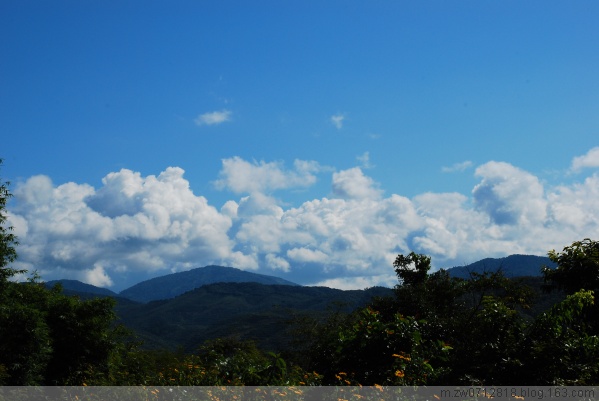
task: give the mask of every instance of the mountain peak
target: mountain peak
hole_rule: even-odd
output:
[[[140,302],[147,302],[155,300],[173,298],[184,293],[205,285],[221,282],[254,282],[264,284],[272,284],[297,286],[298,284],[276,277],[272,276],[254,273],[231,267],[212,265],[175,273],[150,279],[139,283],[120,292],[121,296]]]
[[[557,265],[547,257],[531,255],[514,254],[506,257],[498,258],[486,258],[465,266],[458,266],[447,269],[450,275],[454,277],[464,278],[466,279],[470,277],[470,272],[482,273],[487,272],[494,272],[501,270],[506,277],[533,276],[541,276],[541,267],[545,266],[553,268]]]

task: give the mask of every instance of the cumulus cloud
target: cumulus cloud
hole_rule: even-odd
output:
[[[294,187],[307,187],[314,184],[317,179],[315,174],[322,170],[318,163],[313,161],[295,160],[293,170],[289,170],[285,169],[282,162],[249,162],[239,157],[234,157],[222,160],[222,168],[219,174],[219,179],[214,183],[217,189],[226,189],[235,193],[246,193],[267,192]]]
[[[303,247],[301,248],[294,248],[287,251],[287,255],[289,258],[299,262],[323,263],[327,263],[327,255],[323,252],[319,250],[315,250]]]
[[[548,195],[549,210],[549,214],[552,221],[565,232],[569,232],[571,236],[578,232],[589,233],[584,236],[594,238],[597,234],[597,227],[599,227],[599,201],[599,176],[595,174],[585,179],[583,183],[576,183],[570,186],[559,186]]]
[[[376,183],[369,177],[364,175],[362,171],[359,167],[349,169],[334,173],[332,186],[333,194],[337,197],[348,199],[375,199],[380,197],[382,191],[376,187]]]
[[[110,275],[120,271],[139,271],[148,272],[177,267],[195,259],[217,262],[225,261],[232,251],[232,242],[226,234],[232,223],[230,217],[220,213],[201,196],[195,196],[190,189],[188,181],[183,178],[184,171],[179,168],[169,167],[158,176],[146,176],[124,169],[119,172],[108,174],[103,180],[104,186],[97,191],[91,186],[84,184],[68,183],[56,187],[47,176],[36,176],[17,186],[15,192],[16,204],[13,221],[20,231],[26,225],[19,249],[21,266],[30,270],[58,269],[91,283],[107,285],[114,281]]]
[[[447,173],[462,172],[471,167],[472,167],[473,163],[470,161],[463,161],[465,162],[456,163],[451,166],[447,167],[442,167],[441,171],[445,173]]]
[[[331,123],[338,129],[339,129],[343,128],[343,124],[345,119],[346,118],[344,114],[337,114],[330,117],[330,119]]]
[[[544,188],[536,177],[507,163],[499,162],[489,162],[477,168],[475,172],[476,176],[482,177],[482,181],[472,191],[476,206],[487,213],[496,224],[518,224],[522,225],[539,224],[546,218],[547,203],[544,194]]]
[[[113,285],[113,281],[106,273],[101,265],[96,264],[94,268],[89,270],[86,270],[82,276],[82,281],[98,287],[109,287]]]
[[[368,288],[376,286],[388,286],[390,282],[397,281],[397,277],[395,275],[387,274],[388,275],[366,276],[342,277],[327,279],[316,283],[313,285],[347,290]]]
[[[599,237],[599,175],[594,174],[580,182],[552,187],[542,183],[535,175],[505,162],[488,162],[475,169],[479,181],[470,194],[452,193],[426,193],[409,198],[396,194],[384,196],[377,183],[357,167],[330,174],[331,196],[309,199],[295,207],[287,206],[268,194],[272,191],[311,185],[323,168],[316,162],[296,161],[290,170],[279,162],[249,162],[239,158],[225,159],[219,179],[221,187],[241,196],[237,199],[228,200],[219,210],[208,204],[207,199],[193,193],[182,169],[171,166],[155,177],[126,169],[106,175],[98,189],[86,184],[69,183],[55,186],[49,177],[35,176],[17,186],[8,219],[20,237],[18,268],[37,269],[45,279],[73,278],[97,285],[123,287],[135,274],[156,275],[212,264],[221,264],[280,276],[305,284],[352,288],[396,283],[392,263],[398,253],[416,252],[432,255],[434,267],[449,267],[472,262],[485,257],[498,257],[516,253],[544,255],[549,249],[559,249],[577,239]]]
[[[196,125],[200,126],[207,125],[217,125],[226,122],[230,121],[233,113],[229,110],[222,110],[220,111],[208,112],[200,115],[194,120]]]
[[[268,267],[273,270],[281,270],[285,272],[289,272],[290,270],[290,266],[289,262],[285,259],[274,254],[267,254],[265,259]]]
[[[599,147],[594,147],[588,151],[585,155],[575,157],[572,161],[571,166],[571,171],[575,172],[579,172],[581,170],[585,168],[595,168],[599,167]]]

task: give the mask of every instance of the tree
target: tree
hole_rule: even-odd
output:
[[[408,285],[416,285],[424,282],[431,267],[431,258],[428,256],[411,252],[407,257],[401,254],[399,254],[393,264],[397,275],[401,284]],[[411,268],[413,264],[415,268]]]
[[[551,250],[548,254],[549,258],[558,265],[555,269],[544,267],[542,269],[545,281],[550,283],[550,287],[557,288],[564,291],[570,295],[582,289],[591,290],[599,290],[599,242],[587,238],[583,240],[574,242],[572,245],[565,247],[561,253]]]
[[[366,307],[357,311],[352,319],[353,323],[340,328],[337,335],[337,345],[333,348],[332,357],[329,362],[336,373],[333,377],[325,375],[325,383],[343,385],[423,385],[433,383],[444,371],[443,366],[451,347],[441,340],[433,337],[427,331],[427,322],[397,313],[390,319],[370,307]]]
[[[2,285],[2,281],[5,281],[16,274],[26,272],[8,267],[10,263],[13,263],[17,258],[17,253],[15,248],[18,244],[17,238],[13,232],[15,228],[6,225],[7,220],[6,207],[7,202],[12,196],[9,190],[10,182],[3,182],[0,176],[0,286]],[[0,168],[3,163],[3,159],[0,159]]]
[[[451,277],[444,269],[429,274],[431,260],[429,256],[412,253],[407,256],[398,255],[394,264],[399,282],[395,289],[395,313],[420,320],[420,333],[425,338],[451,344],[452,349],[436,368],[443,373],[437,376],[437,384],[454,384],[507,383],[517,377],[517,372],[520,365],[518,350],[523,337],[524,323],[517,309],[528,307],[533,297],[532,291],[518,282],[507,278],[500,272],[472,273],[469,280]],[[390,301],[377,305],[383,305],[386,316],[390,316]]]
[[[26,283],[12,282],[9,278],[27,271],[13,269],[8,265],[17,259],[16,247],[18,242],[11,226],[6,226],[7,216],[5,209],[8,200],[12,196],[8,189],[9,183],[0,180],[0,385],[63,385],[105,380],[109,375],[114,356],[123,346],[122,340],[126,334],[119,326],[115,325],[114,299],[96,299],[85,301],[64,295],[60,286],[48,290],[34,272]]]
[[[52,355],[46,366],[45,377],[45,383],[49,385],[76,385],[106,382],[109,377],[114,354],[118,352],[122,346],[123,336],[127,334],[122,331],[120,326],[114,324],[116,317],[114,310],[115,302],[112,298],[99,298],[82,301],[76,297],[65,296],[61,293],[61,289],[58,287],[53,290],[47,291],[48,296],[48,307],[45,312],[46,322],[49,328],[51,336]]]
[[[4,182],[0,177],[0,384],[20,384],[31,383],[35,384],[40,382],[45,364],[49,358],[49,350],[46,345],[49,337],[49,331],[41,312],[20,301],[19,296],[15,297],[15,283],[10,282],[9,278],[26,271],[13,269],[9,265],[17,259],[17,253],[15,247],[19,244],[13,232],[13,227],[6,225],[7,221],[6,206],[8,201],[12,196],[9,189],[10,182]],[[28,292],[28,295],[36,299],[39,294]],[[23,286],[22,290],[29,292],[30,288]],[[0,167],[4,161],[0,158]]]
[[[538,317],[532,324],[527,334],[522,350],[527,350],[523,357],[526,369],[522,370],[521,380],[536,385],[596,385],[599,374],[599,336],[593,334],[593,329],[587,317],[588,311],[596,306],[595,298],[591,290],[581,290],[571,295]]]
[[[51,357],[52,350],[50,346],[50,330],[46,322],[45,310],[39,308],[39,304],[46,304],[46,290],[29,283],[23,283],[5,282],[0,292],[0,366],[4,366],[4,377],[0,385],[43,385],[45,368]]]

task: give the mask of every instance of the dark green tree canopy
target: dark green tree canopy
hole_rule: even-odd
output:
[[[17,238],[13,232],[13,227],[7,224],[7,217],[6,206],[8,201],[12,196],[9,190],[10,182],[4,182],[0,176],[0,282],[18,273],[24,273],[24,271],[18,271],[9,267],[9,264],[14,262],[18,256],[15,248],[18,244]],[[3,160],[0,158],[0,167],[2,166]]]
[[[546,282],[550,283],[550,287],[555,287],[566,292],[568,294],[572,294],[582,289],[595,291],[599,289],[599,242],[587,238],[583,240],[575,242],[571,245],[564,248],[562,252],[557,252],[553,250],[548,253],[549,258],[558,265],[556,269],[551,269],[547,267],[543,267],[542,272]]]
[[[399,254],[393,264],[397,275],[401,283],[405,285],[416,285],[424,282],[431,267],[431,258],[428,256],[412,252],[407,256]]]

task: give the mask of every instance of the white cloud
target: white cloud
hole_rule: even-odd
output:
[[[456,163],[451,166],[447,167],[442,167],[441,171],[445,173],[462,172],[471,167],[472,167],[473,163],[470,161],[463,161],[465,162]]]
[[[311,284],[314,286],[321,286],[346,290],[351,290],[368,288],[376,286],[389,286],[390,281],[391,282],[397,281],[397,277],[391,273],[386,275],[368,276],[342,277],[328,279]]]
[[[337,129],[341,129],[343,127],[343,123],[345,119],[346,118],[344,114],[337,114],[330,117],[331,124],[332,123]]]
[[[194,120],[196,125],[200,126],[207,125],[217,125],[226,122],[230,121],[233,113],[229,110],[222,110],[220,111],[208,112],[200,115]]]
[[[268,267],[273,270],[280,270],[285,272],[289,272],[290,270],[290,265],[288,261],[281,257],[279,257],[274,254],[268,254],[266,255],[266,259],[267,267]]]
[[[572,161],[571,168],[572,171],[577,172],[585,168],[595,168],[599,167],[599,146],[591,149],[584,155],[575,157]]]
[[[287,257],[298,262],[322,263],[326,263],[328,258],[324,252],[317,250],[313,250],[303,247],[301,248],[294,248],[287,251]]]
[[[113,285],[113,281],[106,273],[104,269],[100,264],[96,264],[94,268],[89,270],[84,271],[82,281],[89,284],[99,287],[109,287]]]
[[[138,173],[124,169],[119,172],[108,174],[103,180],[104,186],[96,192],[92,186],[69,183],[55,187],[49,178],[41,176],[33,177],[17,187],[15,191],[16,206],[14,213],[22,218],[16,221],[20,227],[26,222],[26,234],[20,237],[19,262],[26,269],[59,269],[63,272],[71,272],[74,277],[105,284],[110,282],[111,271],[129,271],[148,272],[160,270],[195,260],[221,262],[230,256],[233,245],[227,234],[232,222],[230,217],[222,214],[208,204],[205,198],[196,196],[190,191],[188,181],[183,179],[183,169],[170,167],[158,176],[143,177]],[[77,272],[88,271],[83,277]]]
[[[489,162],[476,169],[475,175],[483,178],[481,183],[475,186],[473,193],[474,200],[478,209],[483,210],[490,216],[494,223],[512,225],[517,224],[521,225],[538,224],[545,220],[547,204],[544,195],[544,190],[538,178],[507,163],[499,162]]]
[[[362,168],[367,169],[369,169],[375,167],[371,164],[370,159],[370,155],[368,151],[363,154],[359,156],[356,158],[360,163]]]
[[[350,169],[337,172],[333,174],[333,194],[337,197],[345,199],[364,199],[368,198],[373,199],[379,198],[382,192],[377,188],[375,182],[369,177],[365,176],[359,167],[355,167]]]
[[[424,193],[410,199],[396,194],[384,197],[376,182],[358,167],[333,173],[330,177],[333,198],[310,199],[296,207],[289,207],[268,195],[268,191],[311,185],[323,168],[316,162],[296,161],[292,169],[287,169],[279,162],[250,163],[238,157],[224,160],[220,178],[222,187],[246,195],[225,203],[220,210],[210,206],[204,197],[193,195],[182,169],[171,166],[157,176],[146,176],[126,169],[106,175],[99,190],[85,184],[68,183],[56,187],[48,177],[36,176],[17,186],[8,218],[20,240],[17,268],[38,269],[45,279],[76,278],[93,284],[122,286],[137,275],[156,275],[211,264],[221,264],[299,280],[305,284],[322,284],[345,288],[395,283],[392,263],[398,253],[416,252],[432,255],[434,267],[451,267],[489,257],[498,257],[516,253],[544,255],[549,249],[559,249],[575,240],[599,237],[599,177],[597,173],[580,182],[554,187],[545,185],[534,175],[507,163],[489,162],[478,167],[474,174],[480,180],[470,194],[448,193]]]
[[[598,236],[597,229],[599,226],[599,196],[599,175],[595,174],[585,179],[583,183],[576,183],[570,186],[560,186],[554,189],[548,196],[549,208],[549,212],[551,219],[555,222],[556,226],[561,228],[562,232],[568,232],[570,236],[580,232],[586,233],[585,237],[589,237],[593,238]]]
[[[219,174],[219,179],[215,182],[215,186],[219,189],[227,189],[235,193],[245,193],[266,192],[295,187],[307,187],[313,185],[317,179],[314,174],[320,171],[321,167],[317,162],[311,161],[296,160],[294,163],[294,170],[285,170],[282,162],[249,162],[238,157],[234,157],[222,160],[222,168]]]
[[[19,215],[12,213],[9,210],[6,214],[7,222],[7,226],[13,228],[12,234],[18,237],[23,237],[27,235],[28,229],[28,224],[27,220],[23,217]]]

